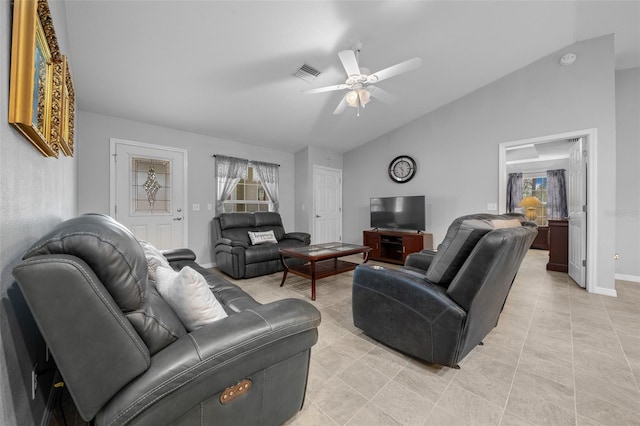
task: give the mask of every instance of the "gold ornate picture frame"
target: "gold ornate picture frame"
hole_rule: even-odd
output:
[[[51,137],[52,129],[52,104],[54,88],[54,62],[60,58],[59,48],[48,5],[46,0],[14,0],[10,90],[9,99],[9,122],[17,128],[43,155],[57,157],[60,149],[59,141]]]
[[[52,110],[50,136],[53,143],[58,145],[64,154],[72,157],[74,149],[75,100],[75,93],[66,55],[59,55],[61,56],[53,61],[53,83],[51,109]]]

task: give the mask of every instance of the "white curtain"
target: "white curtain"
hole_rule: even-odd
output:
[[[224,208],[223,203],[229,196],[240,180],[247,178],[248,166],[248,160],[239,158],[216,155],[216,169],[217,189],[216,216],[217,216],[224,212]]]
[[[279,196],[278,192],[279,178],[279,166],[276,164],[252,161],[251,164],[257,175],[258,180],[260,181],[268,196],[271,201],[270,211],[279,212]]]

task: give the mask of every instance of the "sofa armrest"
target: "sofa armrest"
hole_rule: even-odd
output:
[[[317,342],[317,328],[320,322],[320,312],[308,302],[296,299],[286,299],[239,312],[219,321],[200,328],[185,336],[155,355],[150,368],[121,391],[97,416],[98,424],[109,424],[113,421],[124,423],[142,412],[145,424],[169,424],[177,414],[174,407],[190,407],[215,396],[227,387],[258,372],[308,350]],[[171,400],[169,404],[162,401]]]
[[[428,269],[435,256],[436,252],[432,250],[422,250],[421,252],[409,254],[406,258],[404,266],[407,266],[419,269],[425,271]]]
[[[283,237],[283,239],[294,239],[298,240],[302,242],[306,245],[310,245],[310,237],[311,237],[309,233],[301,232],[291,232],[289,233],[285,233]]]
[[[43,336],[68,387],[73,390],[73,398],[79,413],[85,421],[93,418],[103,405],[124,386],[147,369],[151,362],[148,349],[103,284],[88,265],[82,260],[72,255],[53,254],[32,257],[18,265],[12,272],[15,277]],[[112,367],[117,359],[117,368]]]
[[[249,246],[248,244],[242,241],[237,240],[233,240],[226,238],[219,238],[214,244],[214,246],[217,247],[221,245],[226,245],[232,247],[239,247],[248,248]]]
[[[463,317],[465,313],[446,293],[446,288],[433,284],[420,274],[409,270],[383,267],[375,265],[363,264],[355,268],[353,282],[353,293],[354,309],[356,309],[357,294],[363,291],[371,291],[378,294],[382,294],[400,303],[415,309],[428,321],[434,321],[446,311],[452,311],[456,317]],[[378,314],[366,304],[359,307],[366,310],[366,316],[374,316]]]
[[[185,248],[181,248],[179,249],[161,250],[161,252],[166,259],[170,262],[185,260],[189,260],[194,261],[196,260],[196,254],[192,250]]]

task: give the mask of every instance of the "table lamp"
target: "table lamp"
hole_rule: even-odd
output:
[[[538,198],[534,196],[527,196],[520,202],[519,206],[525,208],[526,212],[525,214],[527,218],[531,221],[535,221],[537,216],[536,212],[536,208],[542,206],[542,202]]]

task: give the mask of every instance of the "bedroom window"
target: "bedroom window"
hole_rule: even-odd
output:
[[[271,202],[261,182],[254,179],[255,172],[253,167],[249,165],[246,179],[241,179],[231,193],[223,203],[225,212],[242,212],[269,211],[269,206]]]
[[[523,198],[529,196],[535,196],[542,202],[542,206],[536,208],[536,223],[540,226],[547,226],[547,176],[533,176],[531,177],[522,177],[522,194]]]

